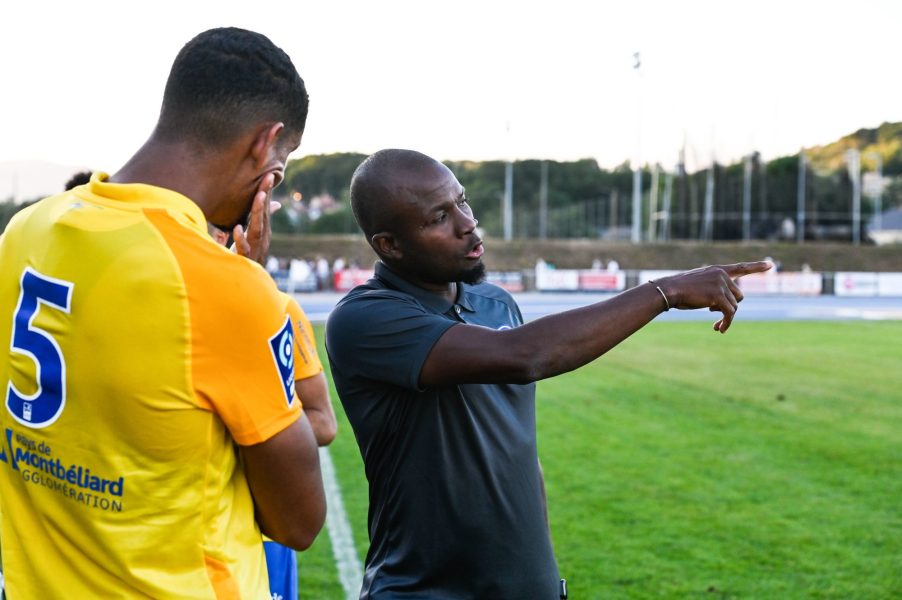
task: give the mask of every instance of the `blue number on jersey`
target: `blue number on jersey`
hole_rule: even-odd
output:
[[[8,410],[19,423],[34,428],[40,428],[50,425],[60,416],[65,404],[66,389],[65,382],[65,361],[57,341],[45,331],[32,324],[41,304],[69,313],[73,287],[72,283],[48,277],[28,267],[24,270],[21,280],[21,290],[17,307],[14,313],[11,346],[12,351],[30,357],[35,363],[35,376],[38,390],[33,394],[27,395],[18,390],[10,379],[8,386],[6,404]]]

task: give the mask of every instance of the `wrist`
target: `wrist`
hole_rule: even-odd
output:
[[[657,282],[653,280],[649,280],[649,284],[653,286],[656,290],[663,304],[663,312],[669,311],[673,306],[670,300],[665,292],[662,288]]]

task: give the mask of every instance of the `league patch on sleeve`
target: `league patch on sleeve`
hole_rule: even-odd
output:
[[[295,394],[294,361],[294,355],[293,351],[294,343],[290,317],[286,317],[285,325],[272,337],[269,340],[270,347],[285,391],[287,402],[290,405]]]

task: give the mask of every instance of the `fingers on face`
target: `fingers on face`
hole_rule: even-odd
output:
[[[235,249],[239,255],[247,257],[250,253],[250,245],[245,234],[244,229],[241,225],[237,225],[233,230],[233,237]]]
[[[269,208],[268,193],[261,192],[258,196],[260,218],[258,224],[258,233],[262,234],[268,223],[270,212]]]
[[[275,186],[275,175],[272,173],[267,173],[262,179],[259,186],[258,191],[263,193],[267,195],[271,193]]]
[[[267,224],[269,216],[269,204],[267,200],[267,193],[260,189],[255,196],[252,208],[251,217],[249,223],[249,235],[257,236],[261,236]]]

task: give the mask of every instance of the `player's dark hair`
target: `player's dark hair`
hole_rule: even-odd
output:
[[[183,47],[174,61],[166,86],[156,134],[165,140],[193,139],[203,145],[217,147],[228,143],[249,128],[264,122],[283,122],[289,134],[303,133],[308,111],[308,96],[303,79],[299,75],[287,54],[261,34],[237,28],[217,28],[200,33]]]
[[[392,199],[412,192],[405,185],[406,175],[435,164],[436,160],[417,151],[401,149],[383,149],[366,158],[357,168],[352,177],[350,189],[350,200],[355,219],[368,240],[376,233],[389,229],[391,225],[391,213],[385,210],[387,202]]]

